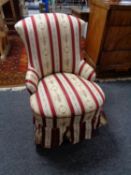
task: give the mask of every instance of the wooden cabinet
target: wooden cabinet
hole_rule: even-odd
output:
[[[88,57],[93,60],[93,62],[96,67],[98,73],[104,72],[112,70],[119,71],[128,71],[131,67],[131,2],[122,0],[91,0],[90,3],[90,12],[88,28],[87,37],[87,46],[86,48]]]

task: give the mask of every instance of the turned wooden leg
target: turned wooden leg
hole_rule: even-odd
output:
[[[1,37],[0,40],[0,56],[1,60],[3,60],[7,57],[10,47],[10,45],[8,41],[7,36],[3,36],[5,37]]]

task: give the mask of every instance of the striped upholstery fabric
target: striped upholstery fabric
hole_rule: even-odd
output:
[[[94,81],[96,77],[96,74],[93,68],[88,64],[87,64],[85,60],[81,60],[80,62],[78,74],[79,75],[86,79],[90,81]]]
[[[29,17],[19,22],[15,25],[16,30],[17,30],[24,42],[28,53],[29,63],[30,66],[36,69],[37,72],[39,73],[40,77],[46,76],[52,73],[59,72],[64,72],[77,73],[78,71],[79,66],[80,62],[80,41],[81,37],[85,35],[86,25],[87,24],[83,21],[70,15],[63,14],[57,13],[51,13],[47,14],[40,14]]]
[[[30,93],[32,93],[36,92],[38,83],[39,81],[39,76],[37,72],[36,72],[34,68],[30,67],[29,67],[27,71],[25,80],[27,88]]]
[[[72,143],[77,143],[83,138],[87,139],[91,138],[91,134],[92,128],[95,129],[98,123],[98,119],[100,112],[100,110],[103,105],[105,98],[104,94],[100,87],[96,83],[92,82],[92,83],[77,75],[68,73],[56,73],[42,79],[38,86],[38,91],[30,97],[30,101],[31,107],[36,117],[37,116],[41,116],[40,123],[38,121],[36,128],[40,127],[39,128],[36,133],[37,143],[42,143],[42,135],[39,130],[43,125],[43,118],[44,120],[44,132],[45,136],[44,143],[44,147],[51,148],[52,133],[56,133],[57,142],[53,143],[60,145],[63,141],[65,134],[68,138],[69,133],[69,138]],[[94,123],[92,127],[92,122]],[[95,118],[95,123],[94,121]]]
[[[103,116],[102,116],[100,112],[101,108],[100,107],[97,111],[93,111],[80,116],[73,116],[70,118],[52,118],[54,119],[49,118],[45,118],[35,117],[35,140],[36,144],[41,145],[45,148],[51,148],[60,146],[63,142],[65,138],[69,140],[71,143],[75,144],[85,139],[91,139],[93,132],[96,128],[100,126],[100,121]]]
[[[74,75],[76,74],[64,73],[55,73],[42,79],[39,84],[38,87],[38,91],[32,95],[30,99],[31,107],[35,114],[40,116],[52,118],[53,117],[69,117],[74,116],[81,115],[84,113],[86,113],[97,110],[98,108],[102,106],[105,98],[103,93],[99,86],[95,84],[97,83],[92,82],[92,83],[88,81],[81,77]]]
[[[92,135],[92,131],[102,124],[101,120],[102,108],[105,98],[104,94],[100,87],[94,82],[96,75],[92,67],[89,66],[85,61],[80,59],[80,43],[81,37],[85,37],[87,25],[84,21],[70,15],[55,13],[40,14],[25,18],[17,23],[15,27],[25,44],[28,56],[28,69],[26,75],[26,85],[28,90],[31,94],[30,99],[31,110],[33,111],[35,128],[35,140],[36,144],[40,144],[46,148],[50,148],[58,146],[62,144],[66,137],[71,143],[76,143],[84,139],[90,139]]]

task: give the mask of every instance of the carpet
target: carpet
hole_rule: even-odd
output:
[[[4,87],[19,86],[24,84],[25,74],[25,73],[27,69],[27,57],[25,49],[23,44],[19,37],[15,35],[12,35],[10,38],[11,48],[9,53],[6,59],[3,61],[0,60],[0,87]]]
[[[29,96],[26,90],[18,91],[0,91],[0,101],[1,99],[0,108],[0,155],[1,159],[0,164],[0,175],[46,175],[92,175],[130,175],[131,171],[131,102],[131,81],[123,81],[125,82],[101,83],[99,84],[103,89],[106,95],[106,102],[104,108],[106,115],[108,118],[108,124],[105,126],[99,129],[99,133],[92,140],[84,141],[75,145],[67,144],[67,143],[60,147],[56,149],[50,150],[42,150],[36,149],[33,139],[33,132],[32,115],[30,110],[29,101]]]

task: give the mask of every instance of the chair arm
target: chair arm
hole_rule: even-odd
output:
[[[79,75],[86,79],[90,81],[94,81],[96,79],[96,75],[95,71],[85,60],[81,60],[79,67],[78,75]]]
[[[83,37],[82,37],[80,42],[81,52],[81,59],[83,59],[87,61],[94,69],[96,68],[96,64],[94,62],[90,56],[89,58],[89,56],[86,50],[87,50],[86,46],[87,48],[87,42],[85,38]]]
[[[34,68],[30,67],[31,68],[28,68],[25,79],[26,86],[28,90],[31,94],[35,92],[36,92],[38,83],[40,78],[39,79],[39,74],[37,72]]]

